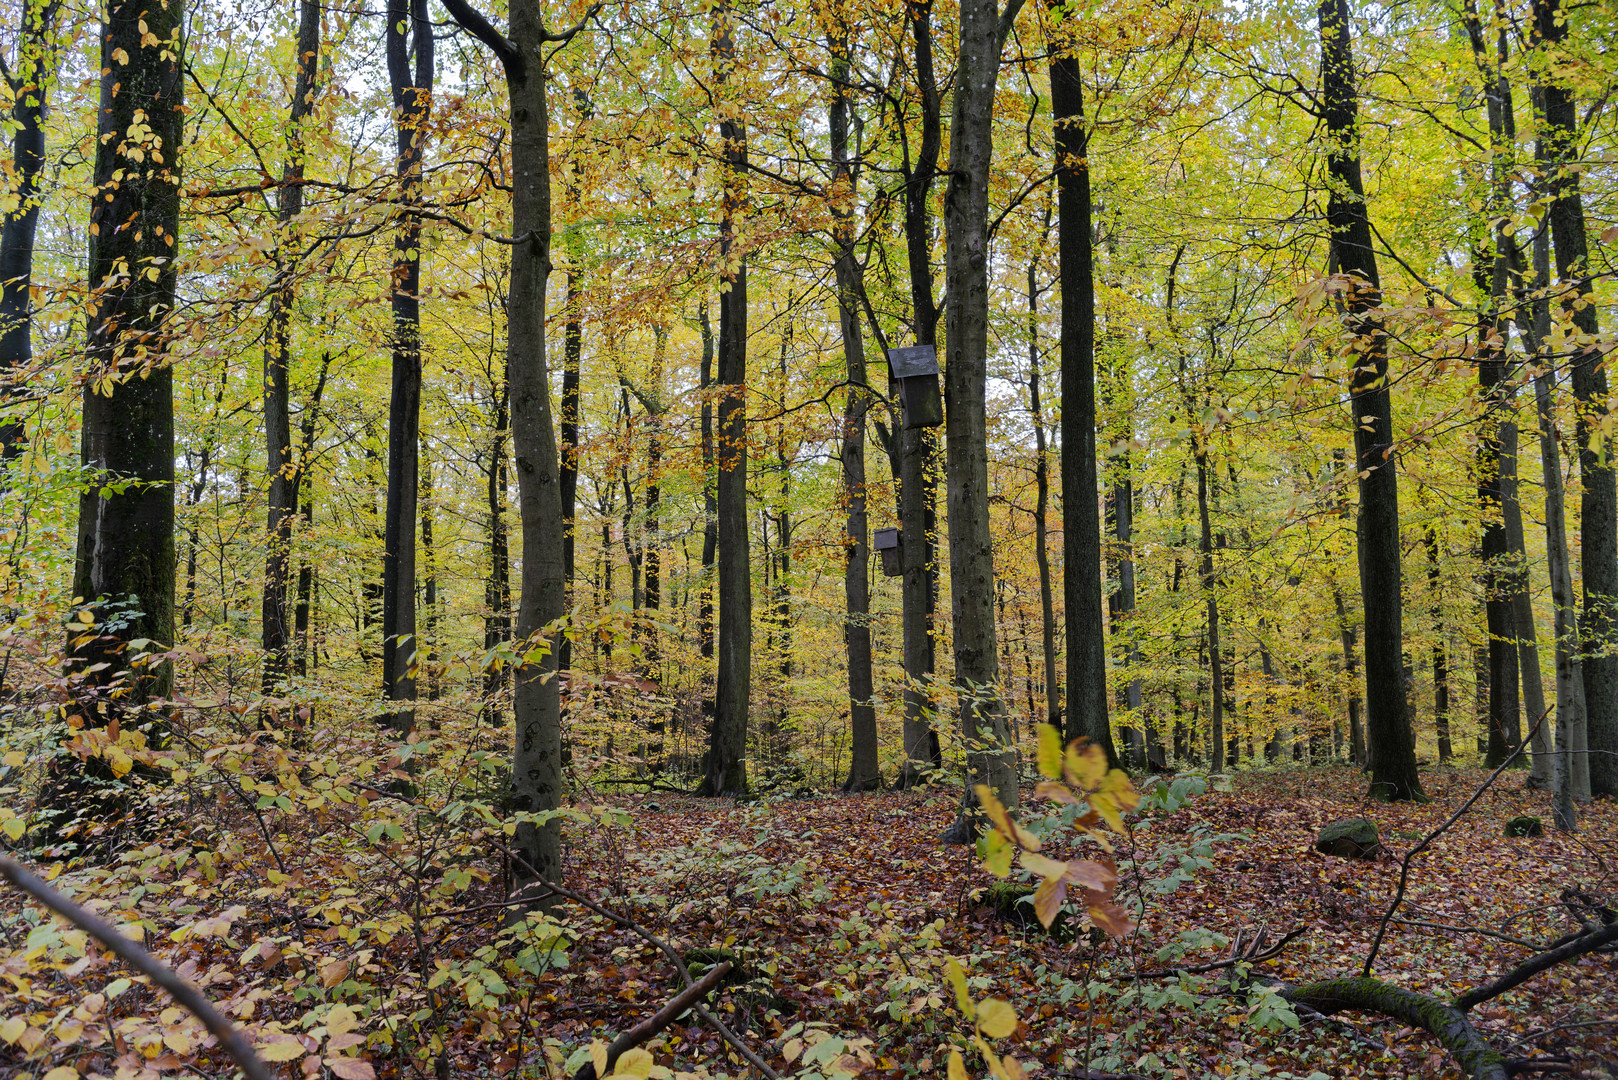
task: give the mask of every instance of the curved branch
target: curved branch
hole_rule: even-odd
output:
[[[1537,955],[1496,980],[1470,991],[1456,999],[1455,1008],[1464,1012],[1517,986],[1534,976],[1562,962],[1600,949],[1618,940],[1618,921],[1580,936],[1558,947]]]
[[[1377,1013],[1427,1031],[1453,1056],[1472,1080],[1508,1080],[1509,1074],[1504,1056],[1490,1047],[1462,1010],[1429,995],[1390,985],[1374,978],[1361,976],[1316,982],[1283,991],[1282,997],[1293,1004],[1305,1006],[1326,1015],[1348,1010]]]
[[[613,1041],[607,1049],[606,1066],[609,1071],[623,1054],[649,1040],[663,1030],[715,988],[732,970],[731,961],[723,961],[674,997],[655,1014],[626,1031]],[[575,1074],[573,1080],[596,1080],[597,1073],[593,1062],[586,1062]]]

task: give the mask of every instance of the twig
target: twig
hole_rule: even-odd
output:
[[[1223,960],[1200,965],[1169,968],[1139,974],[1135,978],[1170,978],[1185,974],[1199,974],[1231,967],[1241,963],[1255,963],[1272,958],[1280,953],[1287,944],[1304,934],[1306,930],[1299,928],[1287,933],[1272,946],[1264,948],[1267,935],[1261,930],[1246,949],[1241,947],[1244,943],[1240,933],[1230,956]]]
[[[733,969],[729,960],[720,963],[672,999],[655,1014],[618,1036],[607,1049],[606,1066],[609,1071],[623,1054],[655,1036],[709,993]],[[593,1062],[587,1062],[574,1074],[574,1080],[596,1080],[597,1073]]]
[[[1583,935],[1554,949],[1539,954],[1496,980],[1470,991],[1456,999],[1455,1007],[1464,1012],[1514,988],[1535,975],[1568,960],[1600,949],[1612,942],[1618,942],[1618,921]]]
[[[1405,855],[1401,863],[1401,873],[1394,900],[1380,922],[1369,953],[1362,968],[1361,978],[1369,978],[1391,920],[1403,901],[1407,887],[1412,857],[1423,851],[1469,809],[1504,771],[1526,750],[1534,736],[1549,714],[1549,710],[1542,714],[1519,744],[1505,760],[1446,821],[1431,832]]]
[[[98,917],[70,900],[9,856],[0,853],[0,875],[37,902],[93,937],[127,964],[167,992],[174,1000],[196,1016],[231,1056],[249,1080],[274,1080],[273,1076],[238,1029],[216,1009],[204,994],[144,949]]]

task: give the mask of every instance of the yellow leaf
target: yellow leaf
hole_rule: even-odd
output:
[[[1011,856],[1014,849],[1010,841],[1000,832],[996,831],[988,834],[985,840],[985,868],[998,877],[1007,877],[1011,868]]]
[[[1066,874],[1068,867],[1066,863],[1033,852],[1023,851],[1021,857],[1021,865],[1026,869],[1042,878],[1051,879],[1059,879]]]
[[[1069,780],[1086,791],[1096,790],[1107,771],[1107,762],[1105,754],[1099,746],[1093,743],[1080,745],[1076,743],[1066,749],[1065,764]]]
[[[164,1030],[162,1037],[164,1044],[175,1053],[183,1055],[188,1053],[193,1049],[193,1044],[187,1032],[182,1028],[175,1027]]]
[[[1045,879],[1036,889],[1034,895],[1034,907],[1036,915],[1042,926],[1048,930],[1055,921],[1066,895],[1066,884],[1061,878]]]
[[[112,52],[113,59],[120,65],[127,65],[129,62],[129,56],[127,52],[121,48],[115,48]]]
[[[26,763],[26,756],[20,751],[13,750],[6,752],[0,762],[9,767],[20,767]]]
[[[631,1080],[649,1080],[655,1063],[652,1054],[641,1048],[634,1048],[624,1053],[617,1061],[613,1075]]]
[[[258,1055],[268,1062],[280,1062],[289,1061],[304,1055],[305,1049],[302,1043],[293,1036],[283,1034],[274,1036],[272,1041],[262,1044],[258,1049]]]
[[[9,1044],[15,1044],[21,1037],[27,1028],[26,1022],[20,1016],[13,1016],[0,1023],[0,1039]]]
[[[1017,1023],[1016,1013],[1009,1003],[1002,999],[990,998],[978,1003],[976,1011],[976,1021],[978,1029],[989,1037],[997,1039],[1007,1037],[1016,1029]]]
[[[0,822],[0,832],[13,842],[21,839],[26,829],[25,823],[21,818],[10,817]]]
[[[1038,839],[1015,822],[992,789],[985,785],[974,785],[974,790],[985,812],[998,830],[1021,847],[1030,850],[1038,850],[1041,845]]]
[[[955,992],[957,1003],[963,1015],[970,1015],[972,1011],[972,1003],[968,990],[964,972],[960,966],[953,958],[948,958],[946,965],[946,974]]]
[[[1051,780],[1060,779],[1062,775],[1063,747],[1060,733],[1053,725],[1041,724],[1038,729],[1037,765],[1040,773]]]
[[[324,988],[330,988],[340,983],[347,977],[349,970],[349,962],[345,959],[331,961],[321,966],[320,971],[321,983]]]
[[[597,1078],[605,1077],[607,1073],[607,1045],[599,1040],[592,1040],[589,1050]]]
[[[339,1004],[328,1013],[325,1023],[330,1035],[342,1035],[354,1030],[358,1024],[358,1018],[354,1010],[347,1005]]]
[[[327,1056],[323,1060],[333,1074],[343,1080],[375,1080],[375,1071],[371,1064],[359,1058]]]
[[[45,1074],[42,1080],[79,1080],[80,1075],[76,1068],[69,1066],[58,1066]]]
[[[968,1075],[965,1069],[963,1060],[959,1051],[952,1050],[949,1057],[947,1074],[949,1080],[968,1080]]]

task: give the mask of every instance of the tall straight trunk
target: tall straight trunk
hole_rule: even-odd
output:
[[[643,399],[647,415],[646,475],[643,526],[644,607],[649,616],[645,624],[645,658],[648,674],[660,662],[661,654],[657,626],[662,608],[661,486],[664,412],[662,389],[668,337],[667,327],[654,323],[654,353],[649,379],[649,391]]]
[[[505,501],[509,483],[507,442],[509,434],[509,383],[501,371],[493,388],[494,410],[486,477],[486,506],[488,533],[489,567],[485,581],[484,648],[489,653],[511,638],[510,569],[509,538]],[[501,727],[505,723],[498,699],[507,684],[507,666],[503,663],[490,666],[484,672],[482,693],[485,701],[483,721],[486,726]]]
[[[564,528],[562,559],[565,590],[571,603],[576,572],[577,508],[577,493],[583,326],[581,274],[575,259],[570,259],[566,283],[567,291],[560,410],[560,454],[559,479]],[[566,673],[572,666],[572,640],[564,634],[560,642],[559,668]]]
[[[790,580],[793,530],[790,509],[790,469],[792,453],[789,449],[784,422],[777,430],[777,456],[776,471],[779,483],[779,500],[773,517],[778,542],[774,556],[774,598],[771,615],[777,659],[778,687],[777,731],[784,731],[789,718],[792,677],[793,635]],[[787,357],[793,333],[793,324],[789,318],[782,337],[778,371],[783,397],[787,379]],[[786,308],[789,313],[793,309],[792,296],[788,294]]]
[[[92,203],[88,254],[89,314],[80,459],[88,482],[80,499],[73,593],[89,602],[102,631],[70,651],[94,684],[103,687],[129,668],[126,643],[136,637],[167,644],[174,641],[174,429],[169,317],[175,304],[179,217],[183,79],[181,70],[183,5],[177,0],[162,8],[128,0],[111,0],[103,11],[98,135],[92,180],[99,197]],[[121,702],[134,703],[166,693],[172,673],[169,664],[144,667]],[[137,123],[145,127],[139,141],[125,135]]]
[[[59,52],[55,36],[60,0],[23,0],[15,62],[5,76],[12,96],[11,120],[14,125],[12,165],[6,186],[17,204],[0,215],[0,405],[9,405],[8,411],[0,416],[0,462],[8,462],[21,454],[27,434],[17,409],[28,396],[26,384],[33,364],[31,287],[40,200],[38,182],[44,163],[48,93],[56,74]]]
[[[1399,519],[1388,360],[1388,338],[1381,316],[1380,284],[1361,175],[1357,95],[1348,16],[1348,0],[1321,0],[1319,7],[1322,115],[1328,136],[1327,165],[1330,187],[1327,217],[1331,232],[1331,260],[1334,271],[1348,279],[1340,297],[1347,327],[1353,334],[1354,365],[1350,388],[1360,499],[1357,527],[1361,586],[1365,620],[1366,732],[1371,796],[1385,800],[1425,800],[1416,766],[1414,738],[1404,683]]]
[[[1023,0],[1009,0],[1003,14],[994,0],[963,0],[960,6],[958,65],[952,112],[948,186],[945,199],[945,342],[947,491],[955,689],[958,695],[960,728],[966,748],[967,785],[959,818],[945,836],[954,843],[974,839],[980,823],[974,785],[986,785],[1007,809],[1019,803],[1015,742],[1001,695],[994,599],[994,565],[988,480],[986,390],[988,339],[988,197],[991,172],[993,104],[1004,42]]]
[[[847,386],[839,452],[846,509],[844,533],[844,587],[845,609],[843,634],[847,664],[852,762],[843,790],[864,791],[881,788],[872,650],[865,443],[869,402],[867,367],[859,306],[860,269],[854,248],[859,158],[849,144],[853,109],[848,89],[851,66],[848,24],[840,18],[826,32],[833,92],[829,120],[832,167],[831,187],[840,197],[834,205],[836,252],[834,270]]]
[[[1479,329],[1478,375],[1484,412],[1478,442],[1478,495],[1483,526],[1480,545],[1489,655],[1489,699],[1487,768],[1496,768],[1504,762],[1521,740],[1521,726],[1515,616],[1510,597],[1511,571],[1502,511],[1503,502],[1499,415],[1505,406],[1503,340],[1495,331],[1493,317],[1487,317]]]
[[[1541,228],[1533,240],[1534,286],[1529,319],[1523,326],[1525,342],[1537,368],[1534,383],[1543,479],[1547,561],[1554,615],[1554,646],[1556,689],[1555,757],[1552,770],[1553,818],[1561,831],[1574,832],[1577,822],[1575,802],[1591,799],[1587,721],[1579,632],[1566,531],[1565,494],[1555,416],[1554,361],[1547,349],[1552,330],[1549,290],[1551,284],[1549,235]]]
[[[286,679],[290,668],[290,639],[287,601],[293,532],[299,494],[296,479],[300,464],[293,445],[290,415],[290,320],[295,293],[297,268],[286,248],[299,246],[291,230],[303,207],[304,151],[302,129],[314,106],[319,59],[322,8],[315,0],[301,0],[295,75],[286,133],[286,157],[283,167],[283,182],[277,193],[275,272],[271,287],[263,367],[263,402],[268,480],[265,572],[261,609],[261,644],[264,654],[261,689],[269,695]]]
[[[1133,622],[1137,607],[1137,583],[1133,538],[1134,489],[1130,453],[1126,448],[1114,458],[1115,477],[1108,494],[1108,509],[1115,549],[1113,560],[1119,585],[1109,598],[1109,625],[1117,646],[1117,664],[1122,669],[1139,667],[1143,661]],[[1119,702],[1131,713],[1131,725],[1123,731],[1132,767],[1161,767],[1164,762],[1151,760],[1151,748],[1143,712],[1143,686],[1141,676],[1131,674],[1120,689]],[[1125,407],[1121,440],[1126,444],[1132,437],[1131,424]],[[1128,378],[1127,370],[1119,369],[1118,376]]]
[[[1064,587],[1067,672],[1066,738],[1086,738],[1102,748],[1113,766],[1119,763],[1111,732],[1106,685],[1106,638],[1103,624],[1101,522],[1095,442],[1096,411],[1094,337],[1095,312],[1088,144],[1080,64],[1067,41],[1054,43],[1050,72],[1058,191],[1058,234],[1061,290],[1062,472]]]
[[[1347,709],[1349,721],[1349,762],[1367,768],[1366,752],[1361,708],[1362,702],[1357,689],[1357,634],[1341,591],[1334,588],[1334,599],[1343,655],[1344,670],[1349,686]]]
[[[313,522],[313,495],[309,473],[310,462],[318,429],[320,408],[333,357],[329,350],[323,353],[317,380],[305,403],[299,422],[299,440],[295,452],[295,468],[292,476],[291,494],[300,504],[297,528],[308,530]],[[301,677],[308,673],[308,658],[310,654],[310,608],[314,583],[313,563],[306,551],[300,561],[293,615],[293,636],[292,649],[293,673]]]
[[[1225,700],[1224,655],[1220,643],[1220,619],[1213,535],[1211,527],[1209,503],[1209,471],[1206,448],[1200,436],[1194,451],[1197,477],[1197,504],[1200,527],[1199,549],[1201,582],[1205,607],[1205,639],[1210,668],[1210,760],[1216,770],[1222,769],[1225,757]]]
[[[706,659],[712,658],[714,647],[714,585],[718,538],[713,419],[713,401],[709,391],[713,384],[713,363],[715,355],[715,341],[707,302],[703,301],[699,307],[699,326],[701,331],[702,347],[699,388],[701,394],[700,433],[703,468],[703,494],[704,516],[701,587],[699,596],[698,631],[700,653]]]
[[[906,680],[903,731],[905,759],[898,786],[907,787],[917,782],[925,771],[942,767],[942,754],[935,719],[934,675],[936,667],[935,615],[939,590],[936,501],[938,446],[935,428],[896,429],[893,438],[898,454],[902,584],[902,652]],[[914,334],[917,345],[936,345],[938,310],[933,290],[931,193],[942,143],[942,104],[934,69],[932,34],[932,0],[918,0],[905,6],[912,40],[921,134],[914,162],[905,173],[905,235]]]
[[[1618,795],[1618,609],[1618,492],[1615,488],[1612,440],[1608,434],[1609,384],[1599,336],[1598,309],[1594,298],[1578,167],[1578,115],[1572,87],[1558,78],[1565,68],[1557,63],[1567,42],[1568,28],[1563,0],[1533,0],[1535,45],[1544,55],[1536,66],[1547,74],[1541,93],[1543,120],[1540,143],[1547,176],[1542,188],[1548,200],[1562,317],[1570,322],[1579,340],[1571,365],[1573,395],[1577,405],[1576,439],[1580,463],[1583,668],[1591,789],[1595,795]]]
[[[1035,264],[1031,262],[1028,268],[1029,340],[1029,394],[1031,418],[1034,426],[1036,501],[1033,514],[1036,564],[1038,569],[1041,605],[1041,635],[1047,723],[1057,724],[1061,713],[1056,668],[1056,632],[1052,576],[1048,549],[1049,459],[1041,396],[1041,361],[1038,337],[1036,271]]]
[[[434,543],[434,490],[431,460],[423,453],[421,461],[420,494],[419,498],[421,542],[424,572],[422,602],[425,612],[425,625],[423,662],[427,676],[429,700],[437,700],[441,693],[438,645],[439,619],[438,572],[437,553]]]
[[[425,0],[389,0],[386,49],[395,118],[397,172],[400,208],[395,234],[391,292],[393,338],[383,559],[382,620],[382,690],[387,701],[410,701],[416,697],[416,535],[419,459],[419,422],[422,364],[420,324],[420,270],[422,162],[434,79],[433,31]],[[384,715],[383,723],[399,732],[409,732],[415,719],[410,709],[395,709]]]
[[[547,650],[541,636],[565,611],[565,580],[561,555],[565,528],[561,502],[559,458],[545,347],[546,288],[551,264],[551,214],[550,161],[543,45],[559,39],[546,31],[540,0],[511,0],[508,36],[500,34],[465,0],[443,0],[452,17],[493,51],[504,67],[510,106],[510,166],[513,189],[511,231],[514,238],[507,308],[507,376],[510,386],[511,424],[518,485],[523,558],[516,634],[524,651],[515,676],[514,705],[516,725],[512,772],[514,810],[540,814],[560,807],[563,795],[560,685],[554,641]],[[554,818],[543,825],[519,824],[512,847],[518,886],[561,880],[561,823]]]
[[[747,194],[747,142],[742,110],[727,111],[719,127],[725,160],[719,249],[722,279],[716,380],[721,389],[716,437],[717,492],[718,664],[714,718],[702,790],[713,795],[747,790],[746,747],[751,678],[752,607],[747,500],[747,432],[746,403],[747,333],[747,266],[745,253],[736,248],[736,219],[744,211]],[[727,0],[714,7],[712,47],[715,93],[720,100],[729,101],[728,79],[735,63],[734,16]]]
[[[1433,675],[1435,728],[1440,763],[1448,762],[1453,756],[1450,726],[1450,697],[1446,629],[1443,615],[1439,542],[1436,528],[1430,524],[1423,535],[1428,557],[1429,608],[1433,623],[1433,641],[1431,652]]]

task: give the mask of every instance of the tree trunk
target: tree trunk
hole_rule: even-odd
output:
[[[747,503],[747,431],[746,404],[747,330],[747,267],[745,253],[736,248],[735,227],[747,199],[747,141],[741,110],[727,112],[719,127],[725,161],[720,232],[721,290],[716,382],[721,386],[716,437],[717,492],[718,664],[714,718],[702,790],[711,796],[747,790],[746,749],[751,678],[752,606]],[[713,9],[713,49],[715,96],[727,102],[729,75],[735,63],[734,16],[727,0],[723,0]]]
[[[1038,339],[1035,264],[1031,262],[1028,269],[1029,336],[1030,373],[1029,378],[1030,411],[1035,433],[1035,466],[1036,502],[1033,516],[1035,536],[1035,555],[1039,578],[1041,605],[1041,635],[1047,723],[1058,724],[1061,716],[1056,668],[1056,629],[1052,575],[1048,550],[1049,456],[1043,417],[1041,393],[1041,359]]]
[[[1450,697],[1446,635],[1441,592],[1441,573],[1438,537],[1436,527],[1429,525],[1424,535],[1428,558],[1429,608],[1433,623],[1432,665],[1433,674],[1435,729],[1440,763],[1448,762],[1453,756],[1449,717]]]
[[[935,428],[895,429],[893,440],[898,450],[902,586],[902,651],[906,681],[903,729],[905,761],[898,784],[902,789],[917,783],[924,772],[942,767],[942,754],[936,726],[933,680],[936,667],[935,617],[940,577],[936,557],[936,493],[938,448]],[[921,134],[914,163],[905,174],[905,235],[915,341],[919,345],[935,345],[938,312],[933,293],[931,192],[941,146],[941,98],[935,77],[932,44],[932,0],[918,0],[905,6],[912,38]]]
[[[1479,329],[1478,374],[1483,415],[1478,440],[1478,493],[1482,531],[1480,546],[1483,565],[1481,581],[1484,593],[1489,655],[1489,688],[1488,747],[1484,767],[1497,768],[1513,753],[1521,737],[1516,629],[1510,594],[1511,571],[1501,510],[1503,502],[1499,412],[1504,408],[1503,339],[1496,333],[1493,317],[1486,317]]]
[[[501,370],[491,370],[493,406],[492,428],[486,477],[486,504],[488,533],[489,567],[485,581],[484,647],[487,654],[511,639],[509,538],[506,520],[505,499],[509,484],[507,445],[509,430],[509,383]],[[503,727],[504,720],[498,697],[507,685],[507,665],[496,662],[484,670],[482,694],[484,699],[482,722],[487,727]]]
[[[415,587],[420,398],[422,367],[420,324],[420,262],[422,161],[434,79],[433,34],[425,0],[389,0],[386,48],[395,117],[397,171],[401,211],[395,234],[391,294],[393,330],[383,562],[382,623],[382,694],[387,701],[409,701],[415,699],[417,657]],[[415,722],[412,709],[393,709],[382,721],[397,732],[407,733]]]
[[[1209,473],[1206,449],[1201,436],[1196,436],[1197,441],[1194,449],[1197,477],[1197,503],[1200,527],[1200,573],[1206,613],[1205,638],[1210,668],[1210,759],[1215,772],[1223,768],[1225,735],[1225,709],[1224,656],[1220,644],[1220,627],[1217,582],[1209,507]]]
[[[17,33],[16,62],[6,76],[12,97],[13,161],[6,185],[17,205],[0,215],[0,404],[10,404],[6,413],[0,415],[0,463],[8,463],[21,454],[27,437],[19,409],[29,395],[27,385],[33,364],[31,284],[40,202],[37,182],[45,163],[47,98],[60,58],[55,39],[59,0],[34,0],[22,4],[22,25]]]
[[[323,353],[317,381],[307,400],[300,419],[299,440],[295,455],[296,468],[292,479],[291,494],[300,504],[298,528],[309,530],[313,520],[313,496],[309,474],[309,466],[318,428],[320,408],[333,357],[329,350]],[[293,672],[301,677],[308,673],[311,650],[310,634],[311,606],[314,584],[313,563],[306,551],[300,561],[293,625]]]
[[[847,384],[840,453],[846,513],[844,543],[844,640],[847,663],[852,757],[844,791],[878,790],[881,786],[872,651],[865,443],[869,398],[866,359],[859,307],[859,264],[854,249],[858,157],[848,145],[853,108],[847,86],[851,69],[849,32],[846,21],[839,18],[827,31],[833,89],[829,123],[837,249],[834,266]]]
[[[291,229],[303,206],[304,151],[302,129],[317,96],[322,8],[315,0],[300,0],[295,76],[286,132],[287,155],[283,167],[283,183],[277,192],[275,270],[271,288],[263,367],[263,403],[268,481],[265,573],[261,609],[261,643],[264,654],[261,690],[272,695],[290,672],[287,593],[290,574],[292,538],[299,493],[296,481],[301,462],[293,447],[290,417],[290,320],[295,293],[297,268],[286,248],[299,246]]]
[[[1328,135],[1327,167],[1331,190],[1327,213],[1331,234],[1331,260],[1336,273],[1348,278],[1340,298],[1356,358],[1350,388],[1360,495],[1358,532],[1359,564],[1365,618],[1366,730],[1372,797],[1385,800],[1424,800],[1415,760],[1415,747],[1404,683],[1399,519],[1386,333],[1380,314],[1380,285],[1361,176],[1356,89],[1346,0],[1320,0],[1322,115]]]
[[[1577,408],[1576,436],[1581,474],[1581,532],[1583,671],[1591,789],[1595,795],[1618,795],[1618,611],[1618,493],[1615,489],[1612,442],[1605,421],[1609,406],[1609,389],[1603,351],[1598,344],[1599,322],[1590,274],[1585,221],[1576,157],[1578,153],[1578,117],[1572,87],[1556,80],[1558,55],[1567,39],[1566,13],[1561,0],[1533,0],[1535,46],[1546,54],[1534,67],[1552,77],[1542,88],[1544,122],[1540,153],[1548,166],[1547,195],[1561,306],[1581,342],[1571,362],[1572,386]]]
[[[174,428],[169,316],[175,304],[183,102],[180,60],[184,7],[176,0],[164,7],[124,0],[110,0],[102,22],[100,104],[93,179],[99,197],[92,203],[88,260],[89,312],[81,449],[87,484],[80,499],[73,593],[87,602],[99,632],[76,636],[69,649],[75,665],[98,688],[129,670],[128,641],[142,637],[169,646],[174,640]],[[168,691],[173,669],[164,662],[141,668],[119,705],[136,705]],[[110,715],[93,702],[86,708],[92,723],[106,723]],[[145,129],[139,139],[127,134],[137,123]],[[138,219],[141,229],[123,227]]]
[[[1111,765],[1120,764],[1111,733],[1106,686],[1106,637],[1103,623],[1101,526],[1095,441],[1094,297],[1090,177],[1080,64],[1067,41],[1054,42],[1050,73],[1058,190],[1058,234],[1061,290],[1061,361],[1063,406],[1061,414],[1064,589],[1067,671],[1066,739],[1085,738],[1103,748]]]
[[[960,815],[945,839],[968,843],[978,832],[976,784],[986,785],[1009,810],[1019,805],[1015,744],[1001,696],[994,602],[994,566],[988,484],[986,390],[988,331],[988,185],[991,174],[993,105],[1004,39],[1023,0],[1009,0],[1003,16],[994,0],[966,0],[961,4],[957,77],[953,99],[948,186],[945,199],[945,290],[950,300],[945,310],[947,498],[951,576],[954,673],[962,735],[966,746],[967,784]]]
[[[434,514],[434,492],[431,460],[423,453],[421,461],[420,492],[419,502],[421,542],[424,571],[422,601],[425,612],[425,631],[421,648],[428,684],[428,700],[437,700],[441,693],[438,646],[439,618],[438,575],[437,554],[434,544],[433,520]]]
[[[713,427],[713,403],[711,393],[715,344],[707,301],[702,301],[698,311],[702,342],[699,390],[701,396],[700,433],[703,468],[703,494],[704,516],[701,587],[699,597],[698,624],[699,649],[703,658],[712,659],[714,648],[714,589],[718,534]]]
[[[1340,633],[1343,655],[1344,669],[1349,685],[1347,708],[1349,723],[1349,761],[1364,768],[1367,764],[1361,708],[1361,698],[1357,691],[1357,634],[1348,612],[1342,592],[1334,587],[1334,600]]]
[[[575,261],[570,260],[566,282],[567,290],[560,410],[560,458],[559,473],[560,495],[564,524],[562,559],[565,591],[571,605],[576,571],[577,495],[582,347],[582,302],[581,273]],[[559,643],[559,670],[569,672],[572,666],[572,640],[564,634]]]

